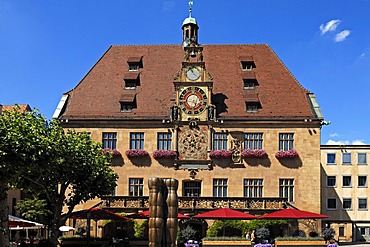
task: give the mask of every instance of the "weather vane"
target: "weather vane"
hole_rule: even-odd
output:
[[[189,2],[189,17],[191,17],[192,11],[193,1],[191,0]]]

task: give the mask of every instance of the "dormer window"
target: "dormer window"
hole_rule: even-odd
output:
[[[129,67],[129,71],[137,71],[141,68],[143,68],[142,59],[142,57],[130,57],[127,62]]]
[[[246,111],[249,112],[258,112],[259,109],[261,109],[261,105],[260,102],[246,102]]]
[[[137,85],[137,81],[135,80],[125,80],[125,89],[135,89]]]
[[[130,63],[129,66],[129,71],[138,71],[139,69],[139,64],[137,63]]]
[[[133,109],[136,108],[136,94],[132,93],[127,93],[129,94],[122,94],[120,98],[120,111],[123,112],[132,112]]]
[[[243,79],[244,89],[254,89],[257,85],[258,87],[258,81],[255,79]]]
[[[133,102],[120,102],[121,108],[121,112],[132,112],[133,106]]]
[[[128,72],[124,77],[124,88],[130,90],[135,89],[137,88],[135,87],[140,85],[140,81],[139,72],[134,72]]]
[[[243,71],[250,71],[257,67],[256,66],[255,64],[252,56],[241,56],[243,57],[239,57],[240,63],[241,61],[241,66]]]

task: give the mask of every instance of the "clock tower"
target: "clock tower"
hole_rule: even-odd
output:
[[[177,151],[179,152],[178,165],[181,168],[191,169],[191,167],[203,167],[208,169],[210,162],[208,155],[210,148],[211,124],[215,117],[215,108],[211,103],[213,80],[212,76],[207,72],[205,63],[203,60],[203,48],[198,42],[198,25],[195,18],[191,17],[193,1],[189,1],[189,17],[185,19],[182,25],[183,37],[182,43],[184,56],[180,71],[176,75],[174,79],[174,84],[176,99],[172,112],[172,119],[177,125]]]

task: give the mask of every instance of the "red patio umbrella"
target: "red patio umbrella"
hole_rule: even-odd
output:
[[[215,210],[209,211],[205,213],[200,214],[193,216],[193,218],[212,219],[218,219],[222,220],[229,219],[255,219],[259,217],[250,214],[235,210],[228,208],[221,208]]]
[[[271,213],[260,216],[259,219],[315,219],[330,218],[330,216],[321,214],[314,213],[306,211],[291,208],[288,208],[280,210]]]
[[[89,219],[98,220],[102,219],[121,220],[129,220],[129,218],[125,217],[115,213],[99,208],[89,208],[91,209],[86,209],[78,211],[72,212],[72,215],[71,213],[70,218],[75,219],[88,219],[88,215],[89,217]]]
[[[139,212],[135,214],[127,216],[129,218],[149,218],[150,214],[149,210],[144,211],[140,212]],[[190,217],[180,213],[178,213],[178,219],[186,219],[190,218]]]

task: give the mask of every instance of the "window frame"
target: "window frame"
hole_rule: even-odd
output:
[[[242,71],[251,71],[255,69],[256,67],[256,66],[254,62],[255,61],[241,61],[241,65]]]
[[[326,201],[326,209],[329,210],[337,210],[337,205],[338,207],[337,202],[337,198],[332,197],[328,197]],[[335,207],[329,207],[329,203],[330,205],[329,201],[331,200],[335,203]]]
[[[342,187],[345,188],[352,188],[352,176],[350,175],[342,175]],[[344,179],[348,179],[349,177],[349,183],[350,181],[349,185],[345,185],[345,181],[347,181]]]
[[[105,149],[111,149],[113,150],[117,148],[117,132],[102,132],[102,148]],[[104,136],[107,135],[107,137]]]
[[[227,197],[228,193],[228,179],[226,178],[213,178],[213,197]]]
[[[228,148],[228,133],[222,132],[214,132],[212,136],[213,138],[212,143],[213,147],[213,150],[227,150]]]
[[[279,181],[279,197],[283,197],[288,199],[289,202],[294,202],[294,192],[295,182],[293,178],[280,178]],[[287,183],[288,181],[288,185]]]
[[[350,153],[342,153],[342,165],[351,165],[352,163],[352,154]],[[347,160],[349,156],[350,161],[349,159],[349,163]]]
[[[353,210],[353,205],[352,198],[343,198],[342,201],[342,210],[348,211]],[[345,201],[348,202],[349,200],[350,206],[351,207],[345,207]]]
[[[172,150],[172,133],[170,132],[158,132],[157,135],[157,150]],[[162,138],[161,136],[162,134]]]
[[[258,111],[261,107],[259,102],[245,102],[246,106],[246,112],[249,113],[258,112]]]
[[[294,150],[294,133],[279,133],[279,151],[285,151]]]
[[[129,196],[143,196],[144,192],[144,178],[129,178],[129,182],[128,180],[129,186]]]
[[[335,175],[327,175],[326,178],[326,187],[328,187],[332,188],[337,186],[337,179]],[[334,185],[329,185],[329,180],[330,178],[334,179]]]
[[[368,198],[364,197],[358,197],[358,210],[360,211],[364,211],[368,210]],[[361,200],[365,200],[366,202],[366,207],[364,208],[362,207],[360,208],[361,203],[360,202]]]
[[[263,133],[257,133],[247,132],[245,133],[244,134],[244,141],[243,146],[244,144],[244,149],[248,149],[253,150],[263,149]]]
[[[367,153],[365,152],[358,152],[357,155],[357,164],[360,165],[367,165]],[[365,157],[365,162],[361,163],[363,162],[360,163],[360,155],[364,155]]]
[[[368,176],[366,175],[358,175],[357,178],[357,187],[360,188],[367,188],[368,186]],[[365,182],[364,185],[360,185],[360,178],[365,178]]]
[[[137,149],[144,150],[144,148],[145,142],[144,144],[145,138],[145,133],[143,132],[130,132],[130,142],[129,140],[130,149]],[[140,136],[137,136],[138,135]]]
[[[120,111],[123,112],[132,112],[133,108],[133,102],[120,102]]]
[[[262,198],[263,196],[263,179],[261,178],[247,178],[243,179],[243,196],[246,198]]]
[[[326,164],[329,165],[336,165],[336,153],[326,153]],[[329,156],[334,156],[334,162],[329,162],[330,158],[329,160]]]
[[[186,180],[184,181],[183,182],[183,196],[190,197],[200,197],[201,195],[202,185],[201,181],[193,180]],[[198,191],[198,194],[196,194],[192,193],[188,195],[186,194],[187,190],[190,191]],[[190,187],[191,183],[197,184],[199,186],[191,186]],[[188,186],[186,185],[189,184]]]

